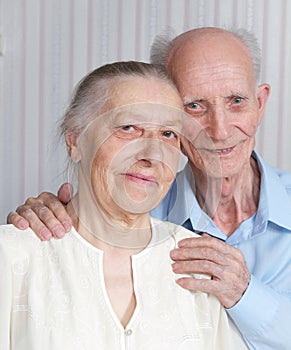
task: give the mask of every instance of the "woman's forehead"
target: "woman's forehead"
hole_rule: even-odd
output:
[[[117,107],[112,109],[108,109],[91,122],[88,129],[92,128],[102,133],[105,129],[110,130],[120,126],[131,125],[153,126],[157,128],[164,127],[166,126],[174,129],[179,132],[182,130],[183,115],[183,111],[182,109],[163,104],[146,102],[140,102],[138,103],[131,103]]]
[[[110,102],[107,109],[111,109],[132,103],[139,103],[145,102],[163,104],[178,108],[181,108],[182,104],[181,99],[175,87],[165,80],[152,77],[146,77],[132,76],[115,81],[109,89],[109,97]]]

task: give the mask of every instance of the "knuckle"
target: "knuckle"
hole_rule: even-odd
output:
[[[33,197],[28,197],[25,202],[25,205],[32,205],[36,203],[37,202],[37,198]]]
[[[7,223],[8,223],[10,224],[14,222],[12,221],[15,221],[18,215],[16,212],[10,212],[7,217]]]
[[[53,196],[50,192],[44,191],[46,192],[42,192],[38,197],[40,199],[44,201],[45,201],[53,197]]]
[[[26,206],[23,206],[18,209],[20,210],[17,210],[18,214],[23,217],[27,219],[28,220],[32,219],[34,215],[35,215],[33,211],[30,207]]]
[[[42,206],[38,208],[37,213],[40,219],[44,219],[47,218],[47,217],[49,213],[49,211],[47,207],[46,206]]]

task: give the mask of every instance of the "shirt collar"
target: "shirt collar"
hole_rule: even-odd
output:
[[[261,175],[260,195],[259,206],[256,221],[261,223],[269,221],[277,225],[285,228],[291,231],[291,206],[290,199],[280,175],[280,173],[288,174],[291,183],[291,174],[275,168],[267,164],[258,153],[254,151],[252,156],[257,160]]]
[[[168,218],[169,221],[181,225],[189,219],[194,230],[195,231],[207,232],[216,236],[224,240],[226,237],[215,225],[211,218],[202,210],[198,203],[194,193],[191,186],[191,182],[193,181],[193,176],[191,168],[188,162],[185,167],[181,172],[177,174],[170,201]]]
[[[260,197],[258,210],[255,221],[256,228],[253,232],[262,232],[264,226],[270,221],[289,230],[291,229],[291,209],[290,200],[278,173],[274,168],[270,166],[254,151],[252,156],[257,160],[261,174]],[[173,190],[175,194],[171,196],[170,210],[168,216],[168,220],[181,226],[187,219],[190,219],[192,226],[195,230],[207,232],[223,239],[226,237],[215,225],[211,218],[202,210],[197,201],[191,186],[192,171],[188,162],[182,172],[178,173]]]

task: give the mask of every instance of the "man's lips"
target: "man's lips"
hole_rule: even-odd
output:
[[[231,153],[235,147],[236,146],[234,146],[230,147],[221,149],[209,149],[206,151],[217,154],[218,155],[227,155]]]
[[[147,184],[151,183],[156,184],[158,183],[156,177],[142,174],[138,173],[123,173],[122,175],[126,177],[129,180],[138,183],[142,183]]]
[[[197,148],[198,152],[206,152],[214,154],[218,156],[222,156],[231,154],[232,152],[236,147],[237,146],[230,146],[232,147],[218,148],[211,148],[199,147]]]

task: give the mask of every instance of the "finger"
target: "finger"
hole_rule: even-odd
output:
[[[48,240],[52,237],[52,233],[50,231],[43,223],[33,210],[29,207],[25,206],[20,206],[22,207],[17,208],[18,214],[24,218],[29,224],[29,225],[39,238],[43,240]]]
[[[172,264],[172,271],[178,274],[205,274],[210,276],[214,276],[217,279],[222,279],[224,276],[224,274],[228,274],[226,266],[222,266],[214,263],[210,261],[196,260],[197,261],[176,262]]]
[[[175,249],[170,252],[170,257],[175,261],[181,261],[202,260],[209,260],[221,265],[227,265],[229,260],[230,261],[236,260],[231,256],[221,252],[211,247],[205,246],[207,247],[189,248],[183,249],[181,248]]]
[[[207,279],[203,279],[187,278],[184,277],[177,280],[175,282],[183,288],[194,292],[200,291],[205,293],[214,295],[221,303],[224,307],[228,308],[233,306],[238,300],[235,298],[233,298],[231,293],[226,295],[224,294],[222,290],[223,286],[218,282],[212,279],[211,280]]]
[[[46,223],[48,222],[45,220],[53,220],[47,224],[52,225],[61,230],[62,228],[64,229],[64,233],[70,231],[72,227],[72,220],[62,203],[56,198],[50,201],[44,201],[44,203],[48,208],[51,212],[52,213],[46,212],[43,208],[44,213],[43,214],[42,220]]]
[[[40,218],[43,222],[51,231],[54,237],[59,238],[63,237],[65,233],[71,230],[72,226],[72,221],[65,208],[58,198],[54,194],[47,192],[43,192],[36,198],[31,198],[26,201],[27,206],[31,207],[34,211]]]
[[[41,205],[42,206],[33,206],[32,209],[34,211],[35,215],[33,218],[34,221],[30,223],[31,228],[34,230],[44,226],[50,231],[52,236],[56,238],[61,238],[65,235],[66,231],[66,230],[59,218],[60,217],[56,217],[54,213],[61,210],[64,210],[66,216],[68,215],[62,205],[60,206],[63,208],[58,208],[56,204],[54,208],[54,209]],[[36,222],[35,217],[37,215],[38,219]],[[66,220],[68,226],[68,219],[67,221]],[[35,226],[38,225],[38,227]]]
[[[187,239],[180,241],[183,248],[177,248],[172,251],[171,256],[173,260],[178,260],[197,259],[199,258],[213,260],[223,263],[227,260],[231,260],[236,261],[240,263],[244,263],[244,257],[240,250],[231,246],[230,245],[215,238],[211,237],[202,237],[200,238],[195,238]]]
[[[15,225],[18,229],[23,230],[27,229],[29,227],[29,223],[25,218],[21,217],[18,213],[14,212],[10,212],[7,217],[7,223]]]
[[[206,234],[204,234],[200,237],[196,237],[188,238],[182,240],[178,242],[178,247],[181,248],[187,248],[198,247],[211,246],[217,249],[225,251],[231,250],[232,247],[230,245],[223,241],[214,237],[212,237]]]
[[[217,296],[217,290],[219,289],[218,284],[219,283],[211,279],[196,279],[191,277],[187,278],[188,277],[183,277],[176,280],[177,285],[178,284],[183,288],[192,291],[199,291],[212,294],[216,296]]]
[[[64,204],[68,204],[69,201],[71,201],[73,193],[73,188],[71,184],[69,183],[64,183],[59,189],[57,195],[59,200]]]

